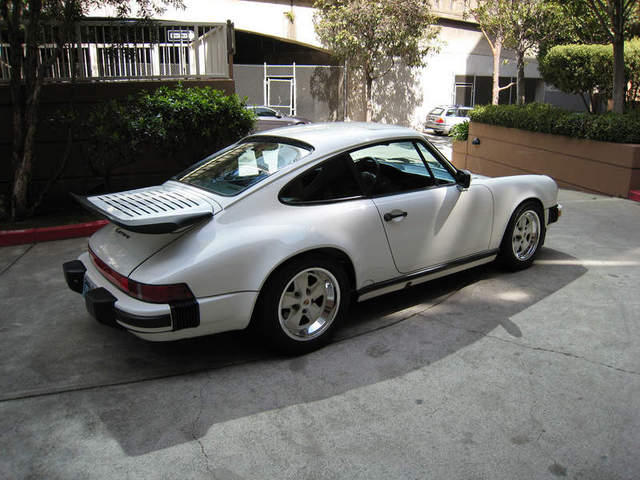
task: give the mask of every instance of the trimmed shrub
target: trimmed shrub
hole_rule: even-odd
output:
[[[611,45],[587,45],[574,44],[554,46],[539,60],[539,68],[545,82],[549,83],[565,93],[589,95],[593,112],[595,103],[595,94],[599,94],[607,98],[612,97],[613,81],[613,49]],[[627,93],[627,101],[635,101],[637,96],[640,92],[640,38],[625,42],[625,76],[631,83],[631,88]]]
[[[620,143],[640,143],[640,113],[612,114],[593,115],[586,113],[578,113],[568,112],[552,105],[532,103],[523,105],[491,105],[476,107],[470,114],[470,118],[474,122],[538,132],[592,140]]]
[[[253,127],[256,115],[245,108],[245,102],[236,95],[226,96],[223,92],[207,87],[185,87],[180,84],[175,87],[163,87],[151,92],[144,91],[123,101],[111,100],[90,113],[83,125],[83,136],[86,140],[90,165],[94,172],[104,177],[107,189],[109,189],[109,176],[118,168],[135,163],[140,159],[151,156],[167,159],[179,169],[191,164],[247,135]]]

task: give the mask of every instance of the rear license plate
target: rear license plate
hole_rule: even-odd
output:
[[[95,284],[93,284],[86,274],[85,274],[83,282],[82,296],[85,297],[87,292],[95,288]]]

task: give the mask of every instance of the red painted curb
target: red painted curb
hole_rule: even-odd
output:
[[[640,202],[640,190],[631,190],[629,193],[629,199],[632,200]]]
[[[51,227],[25,229],[21,230],[10,230],[0,231],[0,246],[8,246],[32,243],[37,243],[49,241],[89,236],[109,222],[106,220],[99,220],[99,221]]]

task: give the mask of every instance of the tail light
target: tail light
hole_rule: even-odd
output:
[[[194,296],[186,284],[156,285],[143,284],[132,280],[118,273],[101,260],[90,248],[89,250],[90,256],[94,264],[107,279],[121,290],[131,296],[140,300],[152,303],[169,303],[178,301],[193,300]]]
[[[441,124],[445,123],[444,119],[442,117],[438,117],[435,122],[439,124]]]

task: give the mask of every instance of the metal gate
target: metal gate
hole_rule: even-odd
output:
[[[264,62],[264,105],[275,108],[282,111],[285,110],[288,115],[296,115],[296,66],[294,62],[292,65],[268,65]]]

